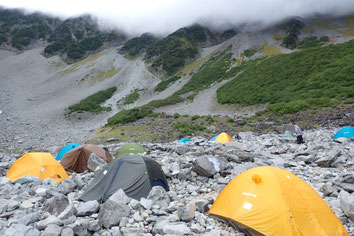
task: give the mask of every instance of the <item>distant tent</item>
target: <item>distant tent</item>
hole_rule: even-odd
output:
[[[60,161],[65,154],[69,151],[77,147],[77,146],[81,146],[80,145],[79,143],[71,143],[67,145],[62,148],[56,157],[56,160]]]
[[[181,143],[192,142],[192,140],[188,138],[183,138],[179,140],[178,143]]]
[[[215,201],[210,209],[209,213],[220,219],[225,220],[233,226],[245,231],[247,235],[339,235],[349,235],[340,221],[324,200],[318,195],[316,191],[295,175],[279,168],[267,166],[253,168],[246,171],[236,177],[224,188]]]
[[[146,152],[146,151],[143,146],[138,143],[128,143],[119,149],[115,156],[117,158],[124,156],[131,155],[139,154],[142,153]]]
[[[147,157],[136,155],[131,156],[127,156],[115,159],[107,165],[89,185],[86,190],[80,198],[80,199],[85,201],[96,200],[106,200],[118,190],[121,189],[130,197],[139,200],[143,197],[147,197],[148,194],[153,186],[161,186],[167,191],[169,190],[167,182],[163,171],[162,170],[160,165],[152,159]]]
[[[283,138],[287,138],[291,139],[295,138],[295,136],[291,131],[287,130],[286,130],[283,135]]]
[[[96,145],[90,144],[85,144],[77,147],[66,153],[61,160],[60,163],[65,169],[66,170],[80,173],[85,171],[88,170],[87,165],[88,160],[91,153],[94,153],[105,161],[109,163],[112,159],[112,158],[108,151],[107,151],[100,147]]]
[[[218,136],[214,136],[214,137],[210,139],[210,141],[215,142],[215,140],[216,140]]]
[[[14,162],[5,176],[12,181],[19,179],[27,175],[32,175],[38,177],[43,180],[49,178],[57,182],[61,182],[65,178],[70,178],[62,166],[54,158],[50,153],[35,152],[31,153],[27,153]]]
[[[215,141],[216,142],[223,143],[232,142],[232,139],[231,138],[227,133],[223,132],[222,133],[218,135]]]
[[[342,137],[345,138],[349,138],[354,137],[354,127],[346,126],[348,127],[345,127],[341,129],[337,132],[333,138],[333,139],[337,139]]]

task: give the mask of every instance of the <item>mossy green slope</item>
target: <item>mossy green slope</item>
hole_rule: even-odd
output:
[[[282,102],[292,102],[309,98],[329,98],[354,97],[354,39],[346,43],[313,48],[286,55],[280,55],[265,59],[259,63],[251,65],[240,75],[235,79],[221,87],[217,92],[218,103],[224,103],[249,105],[270,103],[274,104]]]

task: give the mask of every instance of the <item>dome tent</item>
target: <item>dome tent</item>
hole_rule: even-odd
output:
[[[192,140],[188,138],[183,138],[179,140],[178,143],[183,143],[192,142]]]
[[[55,159],[59,161],[60,161],[65,154],[69,151],[77,147],[77,146],[81,146],[80,145],[79,143],[71,143],[67,145],[62,148],[58,154]]]
[[[168,186],[166,178],[159,164],[150,158],[138,155],[134,155],[132,156],[126,156],[116,159],[111,162],[104,168],[100,172],[94,180],[89,185],[86,190],[80,198],[80,199],[85,201],[96,200],[106,200],[118,190],[122,189],[126,195],[137,200],[147,196],[153,186],[161,186],[168,192]]]
[[[325,235],[349,235],[340,221],[324,200],[308,185],[302,180],[290,172],[274,167],[264,166],[254,168],[246,171],[234,178],[223,190],[216,199],[209,212],[210,214],[228,222],[233,226],[245,231],[247,235]]]
[[[344,138],[349,138],[354,137],[354,127],[346,126],[348,127],[345,127],[341,129],[337,132],[333,138],[333,139]]]
[[[146,151],[143,146],[138,143],[128,143],[120,148],[117,153],[116,152],[115,158],[118,158],[124,156],[137,154],[146,152]]]
[[[84,172],[84,171],[88,170],[87,165],[89,157],[91,153],[95,153],[95,154],[106,162],[111,162],[112,158],[108,151],[107,151],[100,147],[96,145],[90,144],[85,144],[77,147],[66,153],[61,160],[60,163],[65,169],[66,170],[79,173]]]
[[[36,176],[43,180],[49,178],[57,182],[61,182],[65,178],[70,178],[66,172],[59,162],[55,160],[53,156],[49,153],[37,152],[33,152],[31,153],[27,153],[15,161],[11,166],[9,170],[6,175],[11,181],[15,181],[27,175],[31,175]]]
[[[215,140],[215,142],[222,143],[232,142],[232,139],[231,138],[227,133],[223,132],[220,134],[219,134]]]

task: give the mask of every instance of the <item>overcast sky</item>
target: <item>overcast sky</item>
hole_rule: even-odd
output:
[[[84,13],[89,13],[97,17],[103,25],[110,26],[115,26],[129,33],[138,34],[149,32],[160,34],[170,33],[179,28],[198,22],[214,26],[216,28],[222,27],[226,25],[235,25],[247,23],[255,25],[268,25],[290,16],[297,16],[304,17],[315,14],[324,14],[341,15],[354,13],[354,0],[93,0],[0,0],[0,6],[8,8],[25,8],[28,12],[37,11],[66,18],[73,16],[77,16]]]

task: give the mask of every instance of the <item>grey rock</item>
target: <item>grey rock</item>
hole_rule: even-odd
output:
[[[88,230],[91,231],[95,232],[99,231],[101,227],[100,228],[99,221],[97,220],[92,220],[94,221],[90,221],[88,225]]]
[[[111,231],[112,235],[113,236],[121,236],[122,234],[119,227],[115,226],[117,227],[112,227],[110,231]]]
[[[59,236],[61,233],[61,227],[57,225],[53,224],[49,224],[51,225],[48,225],[45,229],[42,234],[42,236]]]
[[[100,206],[98,202],[96,200],[92,200],[94,201],[90,201],[81,203],[80,204],[77,211],[77,216],[87,216],[92,214],[98,212]]]
[[[66,227],[64,228],[63,228],[61,232],[61,236],[74,236],[74,232],[70,227]]]
[[[127,205],[128,201],[129,203],[129,199],[127,196],[123,197],[124,192],[121,190],[123,194],[122,193],[118,191],[114,194],[104,203],[100,209],[98,216],[99,223],[106,228],[110,228],[110,227],[119,225],[119,223],[122,218],[122,217],[126,217],[130,215],[130,209]]]
[[[196,207],[194,200],[193,202],[191,202],[184,207],[182,207],[178,208],[177,213],[179,219],[183,221],[189,221],[193,219],[194,219],[195,215]]]
[[[109,201],[120,202],[118,203],[128,204],[130,202],[130,198],[128,197],[122,189],[120,189],[112,195],[109,199],[111,200]]]
[[[160,186],[156,186],[152,188],[147,197],[148,200],[152,200],[153,204],[152,202],[153,205],[157,205],[161,208],[166,208],[168,207],[170,203],[170,199],[168,195],[164,189]]]
[[[67,208],[69,204],[69,200],[68,199],[65,195],[60,194],[58,195],[53,197],[49,199],[45,202],[44,211],[48,212],[52,215],[58,216],[61,213]]]
[[[138,201],[134,199],[133,198],[130,202],[130,206],[134,209],[136,210],[137,209],[141,206],[140,205],[139,201]]]
[[[72,229],[74,233],[74,235],[80,236],[84,236],[88,235],[88,232],[86,227],[82,225],[76,224],[75,225]]]
[[[209,210],[208,207],[209,201],[208,201],[204,199],[199,199],[195,201],[196,210],[202,213],[204,213],[208,211]]]
[[[193,166],[192,170],[202,176],[210,177],[217,173],[217,171],[214,165],[214,163],[209,160],[207,156],[200,156],[202,157],[198,157],[193,164]]]
[[[38,177],[30,175],[28,175],[21,177],[22,178],[16,180],[15,182],[14,180],[15,185],[17,183],[21,184],[25,184],[30,185],[30,184],[34,185],[38,185],[41,184],[42,180]]]
[[[354,221],[354,194],[350,194],[344,191],[341,191],[340,196],[340,206],[346,215],[353,221]]]
[[[354,184],[341,182],[341,183],[338,184],[340,188],[341,188],[350,193],[354,192]]]
[[[87,166],[89,170],[94,171],[95,171],[98,166],[102,168],[107,164],[102,158],[98,157],[95,153],[91,153],[88,160]]]
[[[59,219],[62,220],[66,220],[70,217],[75,215],[77,211],[77,209],[71,204],[69,204],[65,209],[65,210],[61,212],[58,216]]]
[[[62,225],[62,223],[56,216],[50,215],[50,216],[36,223],[36,227],[40,230],[41,230],[45,229],[48,225],[53,224]]]
[[[3,185],[10,184],[11,182],[11,180],[5,177],[0,177],[0,186]]]
[[[37,221],[38,221],[39,217],[39,213],[37,212],[33,212],[35,213],[31,213],[21,216],[23,217],[20,217],[18,222],[21,224],[26,225],[28,225]]]
[[[320,191],[325,195],[323,196],[328,196],[335,191],[334,190],[332,183],[325,183],[327,184],[322,185],[320,189]]]
[[[68,178],[70,179],[63,179],[61,183],[59,191],[64,194],[65,194],[65,195],[70,193],[74,191],[75,187],[77,186],[76,182],[72,179]]]
[[[142,198],[141,197],[140,204],[140,205],[144,207],[145,209],[150,210],[153,204],[153,201],[148,199]]]
[[[164,234],[177,235],[186,235],[191,233],[191,231],[185,223],[179,223],[177,224],[168,224],[164,226],[163,227],[163,232]]]
[[[124,228],[120,228],[122,229],[120,230],[124,236],[131,236],[142,235],[144,232],[143,228],[134,228],[122,227]]]
[[[278,154],[283,154],[287,152],[288,151],[283,148],[275,148],[271,150],[271,154],[280,155]]]
[[[31,236],[39,236],[40,234],[40,232],[36,229],[34,227],[22,225],[23,224],[13,224],[8,228],[7,228],[3,234],[3,236],[18,236],[22,235]]]

